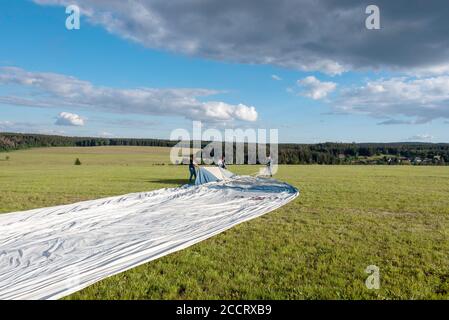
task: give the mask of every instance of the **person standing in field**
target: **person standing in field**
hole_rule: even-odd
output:
[[[222,157],[219,161],[218,159],[218,167],[225,169],[227,169],[226,165],[225,158],[223,155]]]
[[[272,162],[271,155],[269,155],[267,159],[267,165],[266,163],[267,169],[268,174],[269,172],[270,177],[272,177]]]
[[[189,179],[189,183],[191,183],[193,177],[195,180],[197,176],[196,171],[197,164],[194,162],[193,155],[190,155],[189,168],[190,175]]]

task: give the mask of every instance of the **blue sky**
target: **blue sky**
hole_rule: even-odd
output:
[[[341,49],[326,48],[310,53],[312,38],[301,44],[304,28],[321,29],[313,27],[292,27],[293,41],[279,44],[280,34],[259,30],[263,41],[257,40],[258,32],[225,33],[226,26],[213,26],[203,34],[169,25],[170,14],[183,15],[183,10],[172,12],[155,1],[134,1],[156,17],[154,23],[149,24],[129,8],[121,11],[119,5],[104,8],[100,2],[72,1],[81,7],[81,29],[66,30],[65,1],[50,0],[28,1],[3,1],[0,5],[0,131],[32,132],[84,136],[139,137],[169,138],[171,130],[178,128],[190,129],[194,120],[202,120],[207,126],[222,129],[226,127],[277,128],[281,142],[313,143],[326,141],[365,142],[414,141],[449,142],[448,73],[444,57],[429,55],[427,59],[417,61],[405,56],[406,65],[382,51],[385,58],[364,56],[357,51],[373,49],[362,41],[356,45],[347,44],[347,52],[336,53]],[[228,7],[220,9],[219,18],[229,18],[238,30],[248,30],[253,24],[234,21],[232,1]],[[196,9],[198,29],[206,29],[210,26],[209,13]],[[336,31],[329,34],[317,34],[315,47],[332,36],[348,41],[350,35],[339,36]],[[393,38],[387,21],[382,30],[385,39]],[[274,19],[263,23],[281,29],[281,21]],[[385,47],[392,42],[379,43],[393,55],[402,50]],[[436,44],[444,44],[444,39],[434,38]],[[114,19],[105,22],[104,12]],[[148,36],[160,30],[161,37]],[[367,32],[360,23],[360,34]],[[337,71],[328,66],[342,66]],[[344,10],[360,9],[357,5]],[[394,34],[405,41],[407,37]],[[361,21],[367,17],[361,12]]]

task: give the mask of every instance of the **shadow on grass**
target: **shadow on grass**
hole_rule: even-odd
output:
[[[146,182],[157,183],[165,184],[182,185],[187,184],[189,183],[188,179],[155,179],[153,180],[149,180]]]

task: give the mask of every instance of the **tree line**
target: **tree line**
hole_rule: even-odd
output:
[[[404,142],[406,143],[331,143],[309,144],[285,144],[279,145],[279,163],[288,164],[405,164],[412,164],[443,165],[449,162],[449,144],[443,143],[438,144],[428,143]]]
[[[444,165],[449,163],[449,144],[445,143],[378,143],[333,143],[329,142],[316,144],[278,144],[279,155],[278,160],[280,164],[403,164],[426,165]],[[39,147],[75,146],[80,147],[105,146],[146,146],[173,147],[178,141],[155,139],[113,138],[81,137],[72,137],[52,135],[8,133],[0,133],[0,151],[7,151]],[[202,141],[202,148],[209,143]]]

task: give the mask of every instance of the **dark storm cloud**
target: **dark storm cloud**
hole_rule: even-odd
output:
[[[449,4],[447,0],[394,0],[361,1],[357,0],[281,0],[276,1],[260,0],[207,0],[151,0],[146,1],[98,0],[35,0],[36,3],[65,5],[75,3],[79,4],[85,17],[92,23],[101,25],[110,32],[140,43],[146,47],[163,49],[180,53],[223,61],[276,65],[294,69],[311,71],[318,70],[331,74],[337,74],[349,69],[368,69],[389,68],[412,72],[447,72],[449,68]],[[365,7],[370,4],[378,5],[381,13],[381,30],[366,30],[365,25]]]

